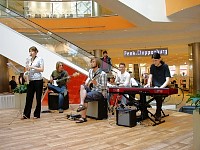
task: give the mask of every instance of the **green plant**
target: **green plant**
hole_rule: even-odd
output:
[[[197,91],[197,93],[193,95],[194,94],[190,94],[187,96],[189,96],[188,100],[185,102],[187,103],[191,102],[191,105],[193,105],[197,107],[200,106],[200,91]]]
[[[27,84],[23,84],[25,85],[19,85],[12,91],[15,93],[21,93],[19,94],[23,93],[26,93],[27,91]]]

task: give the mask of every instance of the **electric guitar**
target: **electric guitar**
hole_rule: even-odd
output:
[[[75,77],[80,75],[80,73],[77,72],[73,73],[73,74],[66,77],[60,78],[62,79],[53,80],[52,85],[57,86],[58,86],[58,83],[64,80],[69,79],[72,77]]]

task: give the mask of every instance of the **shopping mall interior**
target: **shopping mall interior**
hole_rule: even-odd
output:
[[[0,5],[0,31],[2,36],[0,36],[0,65],[2,74],[0,77],[0,115],[2,119],[2,123],[0,126],[0,149],[118,149],[180,149],[197,149],[200,147],[196,140],[197,136],[193,131],[200,133],[196,128],[197,123],[193,123],[194,115],[180,112],[183,108],[192,104],[187,102],[189,95],[198,93],[200,89],[200,16],[200,1],[198,0],[125,0],[7,0],[1,0]],[[87,122],[82,125],[78,125],[72,120],[67,119],[66,115],[73,114],[77,114],[76,109],[80,100],[79,88],[83,84],[88,74],[90,68],[90,61],[93,56],[99,57],[103,57],[103,51],[107,51],[112,61],[112,69],[111,74],[115,76],[120,63],[125,63],[127,71],[136,79],[144,85],[146,84],[148,79],[152,62],[151,55],[155,52],[160,53],[163,61],[168,64],[171,76],[170,81],[170,86],[174,88],[178,88],[178,92],[174,94],[166,96],[163,105],[164,114],[170,114],[164,117],[165,122],[152,126],[153,121],[146,119],[138,123],[133,128],[125,127],[119,123],[117,109],[114,114],[108,113],[107,119],[100,120],[91,118]],[[42,99],[42,111],[49,113],[42,113],[41,118],[36,120],[32,119],[24,121],[20,120],[25,104],[25,96],[23,101],[17,102],[17,98],[16,93],[12,93],[9,88],[9,82],[14,75],[19,86],[18,78],[20,74],[25,72],[26,59],[29,55],[29,47],[35,46],[39,49],[38,56],[44,58],[44,71],[42,74],[44,78],[44,89]],[[71,75],[78,72],[80,76],[71,78],[67,85],[69,93],[69,109],[64,111],[62,115],[54,110],[49,112],[48,95],[47,84],[50,78],[51,73],[55,68],[58,61],[64,62],[64,68]],[[157,105],[152,101],[150,110],[154,113]],[[135,97],[140,99],[140,95]],[[151,99],[148,94],[147,99]],[[36,106],[34,101],[33,108]],[[116,95],[113,99],[117,99]]]

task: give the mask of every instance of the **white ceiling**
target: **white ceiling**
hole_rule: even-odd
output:
[[[123,17],[132,23],[136,24],[136,27],[120,30],[98,31],[93,32],[73,33],[59,33],[59,35],[65,38],[84,49],[88,51],[93,51],[94,49],[98,49],[107,50],[109,55],[112,59],[115,64],[121,62],[137,64],[138,63],[147,63],[147,65],[150,65],[151,61],[150,57],[138,57],[124,58],[123,54],[123,50],[133,50],[142,49],[159,48],[163,48],[167,47],[169,50],[169,55],[163,58],[166,63],[170,65],[181,65],[189,62],[188,59],[188,44],[198,42],[200,42],[200,6],[197,6],[187,9],[181,11],[167,18],[173,22],[153,22],[143,16],[137,12],[121,4],[117,1],[95,0],[100,4],[108,8],[117,14]],[[115,5],[112,4],[115,3]]]

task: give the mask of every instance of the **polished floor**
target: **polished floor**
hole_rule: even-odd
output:
[[[88,122],[81,124],[76,123],[67,119],[67,114],[76,114],[75,110],[77,106],[73,105],[70,105],[70,109],[60,114],[57,111],[49,113],[42,113],[40,119],[36,119],[20,120],[20,114],[18,109],[0,109],[0,149],[3,150],[19,150],[23,149],[30,150],[101,150],[159,150],[178,150],[192,150],[193,136],[192,115],[171,110],[165,110],[165,113],[169,113],[169,116],[164,118],[165,122],[156,126],[152,126],[152,122],[148,119],[131,128],[129,127],[120,126],[116,125],[116,117],[109,114],[109,118],[106,120],[100,120],[88,119]],[[151,109],[152,113],[155,109]],[[43,110],[45,110],[44,106]]]

